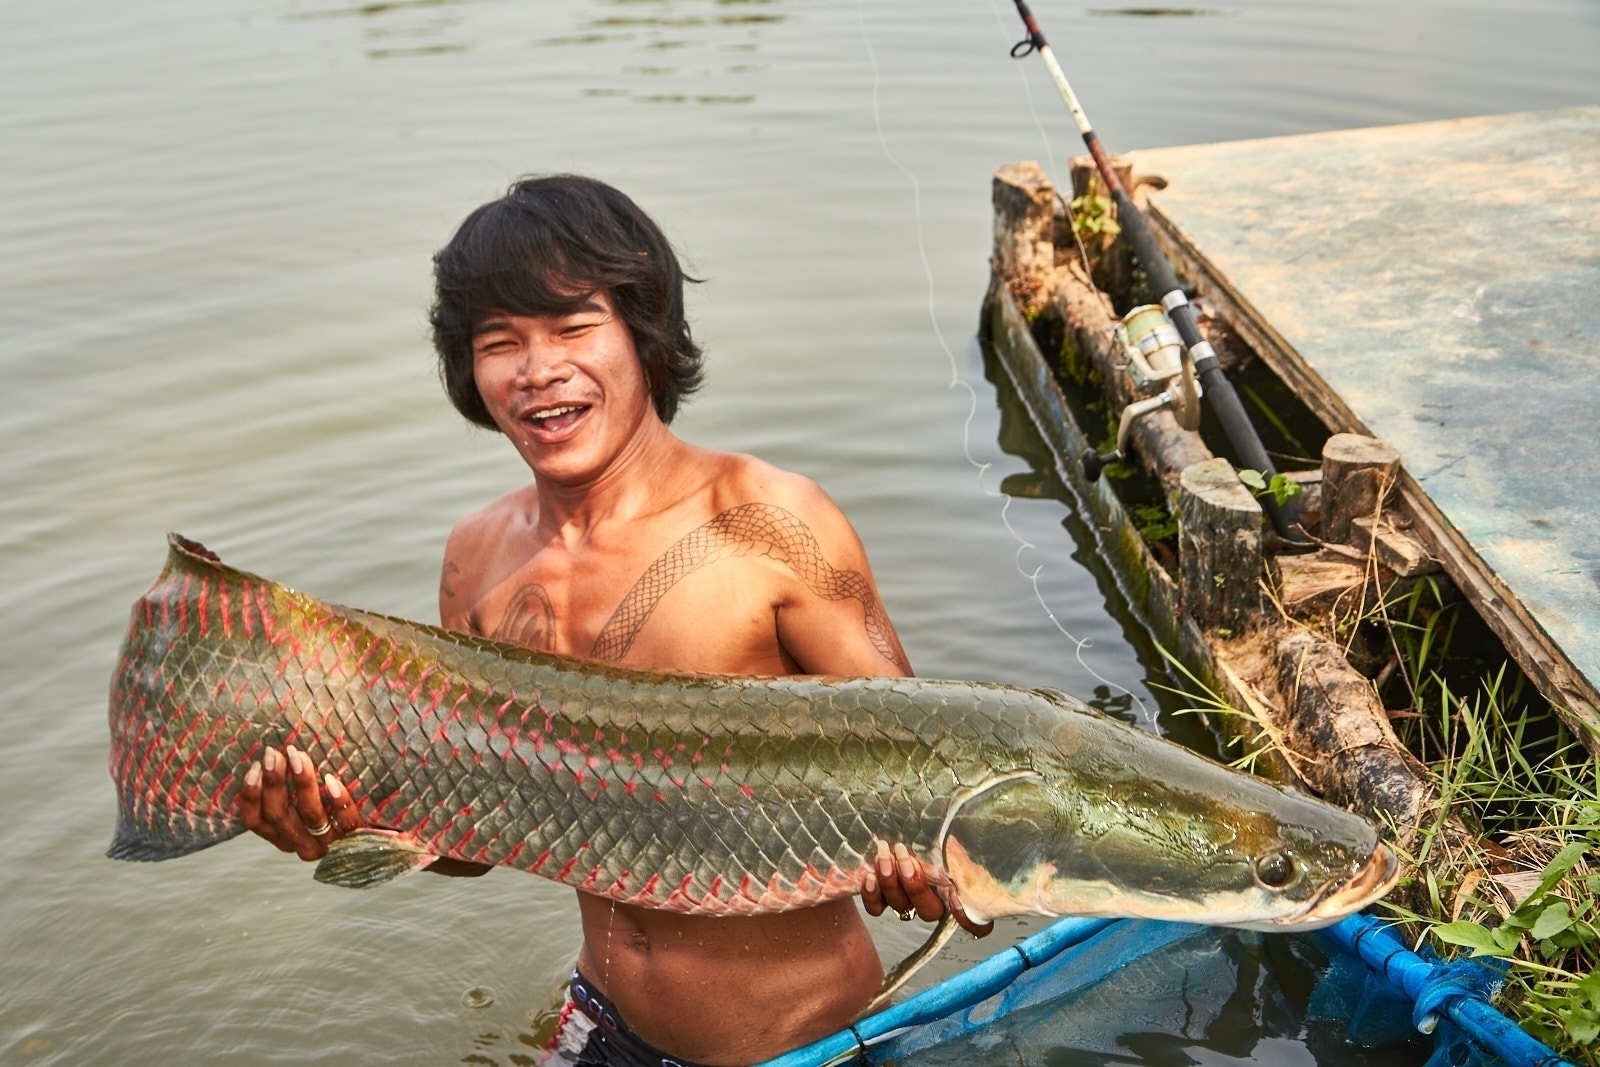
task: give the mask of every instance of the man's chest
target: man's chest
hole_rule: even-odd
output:
[[[776,612],[794,578],[790,568],[757,545],[693,531],[679,538],[641,535],[637,542],[595,545],[573,550],[549,547],[534,553],[475,602],[468,616],[477,632],[528,647],[642,667],[733,673],[777,673],[789,668],[778,642]]]

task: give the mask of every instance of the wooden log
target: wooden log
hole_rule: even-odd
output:
[[[1072,186],[1072,199],[1084,196],[1089,192],[1090,180],[1094,179],[1097,195],[1109,198],[1109,194],[1099,179],[1099,173],[1092,155],[1073,156],[1069,162]],[[1113,154],[1110,158],[1115,176],[1131,196],[1135,186],[1133,171],[1133,162],[1130,157]]]
[[[1428,782],[1426,770],[1399,742],[1370,682],[1349,666],[1340,647],[1308,631],[1295,630],[1278,643],[1273,660],[1279,687],[1288,709],[1285,739],[1295,755],[1292,761],[1303,779],[1319,794],[1370,819],[1392,825],[1401,844],[1407,846],[1437,798]]]
[[[1325,548],[1314,553],[1302,555],[1283,555],[1275,557],[1272,564],[1278,601],[1284,613],[1292,618],[1327,626],[1330,633],[1340,624],[1365,612],[1372,583],[1372,569],[1368,561]]]
[[[1263,572],[1262,543],[1262,513],[1258,502],[1241,482],[1227,459],[1215,458],[1188,467],[1182,472],[1178,502],[1180,583],[1183,608],[1204,629],[1238,635],[1261,618],[1260,580]]]
[[[1084,254],[1089,258],[1092,279],[1098,288],[1119,298],[1124,297],[1131,284],[1133,259],[1127,242],[1118,240],[1115,233],[1081,233]],[[1092,156],[1075,156],[1071,161],[1072,202],[1090,195],[1102,201],[1095,207],[1112,220],[1116,220],[1117,210],[1100,178]],[[1131,195],[1135,187],[1131,160],[1121,156],[1112,156],[1113,171],[1122,185]],[[1076,256],[1078,252],[1068,217],[1063,217],[1061,226],[1069,232],[1058,232],[1056,244],[1059,254]]]
[[[1321,516],[1322,540],[1349,544],[1352,521],[1357,518],[1373,518],[1381,514],[1398,480],[1400,467],[1399,452],[1383,440],[1341,432],[1330,437],[1324,445],[1322,460],[1323,483]]]
[[[1379,563],[1399,577],[1410,577],[1439,570],[1439,565],[1419,541],[1384,518],[1375,521],[1370,515],[1353,517],[1347,541],[1354,547],[1373,556]]]
[[[1055,187],[1042,167],[1031,160],[1002,165],[994,174],[992,185],[994,251],[992,269],[1008,286],[1022,311],[1031,319],[1046,303],[1050,278],[1054,270]]]

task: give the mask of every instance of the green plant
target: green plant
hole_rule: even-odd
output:
[[[1300,484],[1281,473],[1274,473],[1268,481],[1264,472],[1251,469],[1243,469],[1236,472],[1240,482],[1252,490],[1257,497],[1271,496],[1280,507],[1300,495],[1303,490]]]
[[[1409,906],[1388,902],[1383,906],[1444,948],[1504,959],[1508,970],[1501,1007],[1534,1035],[1579,1063],[1600,1067],[1593,1043],[1600,1034],[1600,920],[1596,904],[1600,872],[1587,861],[1600,842],[1600,764],[1567,732],[1549,706],[1530,707],[1506,699],[1505,671],[1489,678],[1471,699],[1459,698],[1436,676],[1431,680],[1433,733],[1442,748],[1430,768],[1440,798],[1435,818],[1420,831],[1410,863],[1414,872],[1407,896]]]
[[[1101,236],[1114,237],[1122,231],[1115,215],[1114,200],[1098,193],[1099,177],[1091,176],[1084,195],[1075,198],[1069,203],[1074,230],[1080,241]]]
[[[1185,680],[1182,688],[1155,683],[1152,687],[1196,702],[1193,706],[1177,709],[1173,714],[1202,716],[1233,721],[1218,732],[1218,739],[1231,767],[1248,772],[1256,771],[1258,763],[1266,753],[1282,750],[1266,723],[1254,712],[1237,708],[1220,692],[1202,680],[1175,655],[1158,643],[1154,646],[1173,671]]]
[[[1178,521],[1163,504],[1138,504],[1131,508],[1133,519],[1141,536],[1148,542],[1169,541],[1177,536],[1178,528]]]

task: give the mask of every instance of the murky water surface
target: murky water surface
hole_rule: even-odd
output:
[[[918,672],[1062,686],[1152,721],[1153,657],[1128,636],[1075,551],[1056,500],[1016,500],[1004,514],[996,487],[1027,464],[999,449],[999,411],[973,338],[988,266],[990,173],[999,162],[1034,157],[1060,169],[1077,144],[1039,66],[1006,58],[1019,26],[1002,0],[405,0],[357,4],[343,0],[57,0],[0,7],[0,456],[0,723],[0,1062],[22,1064],[527,1062],[525,1013],[548,1002],[578,943],[571,892],[505,872],[475,883],[422,878],[363,895],[314,886],[303,866],[249,840],[157,867],[104,860],[114,813],[105,762],[104,689],[128,604],[160,567],[167,529],[202,539],[234,562],[331,599],[431,619],[441,539],[455,518],[524,477],[510,449],[452,415],[434,379],[423,319],[431,254],[465,212],[526,171],[576,170],[617,182],[657,217],[705,283],[692,294],[693,320],[711,355],[709,385],[678,424],[691,440],[753,452],[818,479],[856,522]],[[1108,144],[1124,149],[1594,102],[1600,10],[1584,0],[1481,0],[1468,4],[1235,2],[1160,16],[1040,1],[1038,13]],[[885,951],[904,951],[908,935],[887,929]],[[1286,1062],[1265,1042],[1245,1059]]]

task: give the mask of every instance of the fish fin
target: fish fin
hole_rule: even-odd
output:
[[[1082,700],[1059,688],[1053,687],[1035,687],[1032,691],[1043,696],[1049,701],[1059,707],[1064,707],[1074,711],[1080,711],[1086,708],[1093,713],[1104,714],[1097,709],[1090,705],[1086,705]]]
[[[319,882],[351,888],[369,888],[387,883],[426,868],[439,858],[411,836],[393,831],[360,827],[334,842],[315,870],[314,877]]]
[[[175,833],[171,829],[163,830],[137,825],[119,815],[112,841],[105,854],[110,858],[141,862],[155,862],[179,857],[199,851],[237,835],[244,828],[236,826],[217,833],[203,832]]]
[[[921,946],[899,962],[886,976],[883,985],[875,996],[858,1015],[858,1019],[870,1015],[884,1007],[898,990],[907,983],[912,976],[939,953],[959,927],[952,908],[945,913],[926,941]]]

